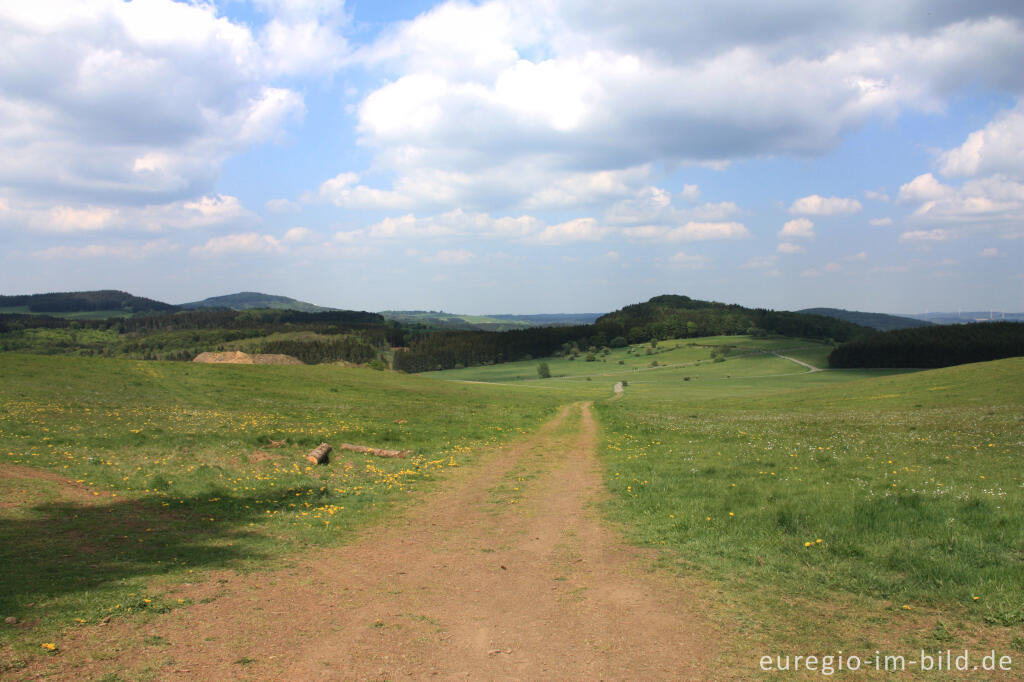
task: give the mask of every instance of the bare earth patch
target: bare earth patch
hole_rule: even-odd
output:
[[[239,351],[225,351],[221,352],[202,352],[194,358],[192,362],[211,364],[261,364],[284,365],[300,365],[305,364],[293,356],[281,354],[250,354]]]
[[[437,492],[388,525],[367,529],[352,545],[317,551],[297,560],[292,569],[248,575],[214,574],[202,585],[177,587],[180,596],[196,597],[218,584],[212,598],[145,622],[112,622],[106,627],[84,627],[62,643],[57,678],[97,677],[107,672],[155,671],[160,679],[205,680],[239,679],[325,680],[342,679],[692,679],[720,676],[709,666],[721,648],[722,636],[698,610],[699,598],[675,578],[647,571],[647,556],[623,543],[617,532],[602,523],[593,505],[604,489],[596,455],[597,429],[588,404],[567,408],[529,439],[490,453],[480,464],[455,475]],[[87,652],[112,652],[96,659]]]

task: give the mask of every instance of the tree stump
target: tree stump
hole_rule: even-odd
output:
[[[309,452],[306,457],[308,461],[314,464],[326,464],[329,460],[329,454],[332,450],[332,446],[326,443],[321,443],[318,447]]]
[[[405,459],[410,452],[409,450],[391,450],[346,443],[343,443],[338,446],[341,449],[370,454],[375,456],[387,458],[396,458]]]

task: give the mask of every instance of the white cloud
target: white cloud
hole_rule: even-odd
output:
[[[272,199],[265,202],[265,207],[269,212],[282,214],[287,213],[298,213],[301,209],[301,204],[284,198],[278,198],[276,199]]]
[[[813,230],[814,223],[806,218],[798,218],[786,222],[778,234],[779,239],[804,238],[812,238],[816,235]]]
[[[820,268],[811,268],[803,271],[800,276],[803,278],[812,278],[819,277],[825,274],[829,274],[839,272],[842,270],[842,266],[835,262],[829,262]]]
[[[856,254],[843,258],[843,260],[851,262],[865,261],[868,260],[868,256],[867,252],[861,251]]]
[[[60,245],[32,252],[30,256],[47,260],[78,260],[96,258],[139,259],[155,255],[161,255],[174,252],[179,250],[179,246],[165,239],[161,239],[140,244],[126,243],[100,244],[92,244],[81,246],[74,246]]]
[[[543,244],[561,244],[582,241],[598,241],[610,232],[610,228],[599,226],[595,218],[580,218],[554,225],[547,226],[536,235],[535,240]]]
[[[950,93],[976,80],[1011,91],[1021,85],[1020,71],[1009,66],[1024,59],[1024,32],[1013,14],[999,9],[887,12],[879,3],[834,3],[826,10],[750,3],[740,9],[708,3],[689,12],[686,22],[665,22],[679,8],[658,0],[620,8],[596,8],[571,0],[538,3],[494,0],[477,4],[445,3],[383,34],[355,57],[387,79],[356,108],[362,142],[376,153],[375,168],[395,173],[394,191],[427,168],[442,171],[488,190],[489,210],[560,205],[576,195],[558,190],[558,179],[572,174],[615,171],[653,162],[722,166],[732,160],[781,155],[816,156],[836,147],[844,135],[874,118],[892,119],[906,109],[941,112]],[[820,205],[812,215],[857,212],[860,202],[850,199]],[[494,184],[491,179],[500,166],[508,185]],[[519,177],[508,169],[535,169]]]
[[[640,241],[665,241],[669,242],[688,241],[726,240],[747,238],[751,236],[750,231],[742,223],[734,222],[701,222],[691,221],[682,226],[672,227],[650,225],[624,228],[622,232],[628,239]]]
[[[1024,236],[1024,184],[998,175],[966,182],[961,188],[946,187],[936,198],[924,201],[912,214],[911,219],[915,223],[954,225],[961,231],[995,231],[1009,238]]]
[[[956,236],[952,231],[943,229],[933,229],[931,230],[918,230],[908,231],[901,234],[899,239],[905,242],[918,243],[937,242],[948,241],[956,238]]]
[[[110,226],[118,216],[117,212],[109,208],[95,207],[76,208],[65,206],[58,206],[51,209],[48,214],[45,226],[59,232],[90,231],[102,230]]]
[[[801,253],[805,250],[803,247],[797,244],[784,242],[777,245],[777,252],[787,254],[792,254]]]
[[[595,262],[602,263],[613,263],[617,262],[621,260],[621,255],[617,251],[611,250],[595,258]]]
[[[760,257],[755,257],[740,267],[744,269],[755,269],[770,268],[775,265],[777,258],[774,256],[762,256]]]
[[[955,195],[955,188],[940,183],[930,172],[919,176],[910,182],[901,186],[898,197],[901,202],[921,202],[934,201]]]
[[[1015,109],[1002,112],[984,128],[971,133],[960,147],[944,152],[939,158],[939,169],[944,176],[951,177],[975,176],[989,174],[1000,174],[1024,179],[1024,104],[1019,103]]]
[[[293,227],[284,234],[282,238],[282,242],[302,242],[311,240],[316,236],[314,232],[304,227]]]
[[[261,32],[260,43],[266,55],[270,72],[277,74],[297,75],[310,74],[330,74],[342,66],[349,50],[346,40],[332,27],[315,19],[295,22],[275,18],[266,24]]]
[[[742,211],[736,203],[729,201],[711,202],[703,204],[681,213],[698,221],[721,221],[738,214]]]
[[[552,185],[538,189],[525,199],[523,204],[526,209],[537,209],[584,206],[601,199],[613,199],[630,194],[632,185],[638,180],[646,178],[649,173],[649,166],[621,171],[607,171],[570,174],[555,181]],[[648,189],[660,191],[656,188]]]
[[[477,258],[474,253],[464,249],[458,250],[443,250],[428,256],[424,256],[421,260],[426,263],[441,265],[463,265],[471,262]]]
[[[633,192],[633,197],[619,201],[610,206],[606,212],[606,216],[609,222],[620,224],[659,224],[665,226],[693,221],[698,222],[723,221],[742,212],[739,206],[733,201],[712,202],[681,208],[673,206],[671,194],[666,190],[653,186],[647,186]],[[699,192],[691,192],[694,201],[699,196]]]
[[[788,212],[799,215],[815,215],[822,216],[855,214],[862,210],[862,205],[855,199],[836,197],[824,197],[816,194],[800,198],[794,201]]]
[[[138,207],[126,206],[116,208],[87,205],[82,206],[60,205],[49,208],[44,203],[20,201],[8,206],[4,213],[5,222],[18,226],[35,230],[66,233],[111,231],[128,232],[158,232],[170,229],[196,229],[235,226],[256,221],[256,216],[244,208],[238,198],[228,195],[201,196],[194,201],[184,201]]]
[[[992,247],[984,249],[978,253],[979,256],[988,258],[989,257],[995,257],[1001,255],[999,249]]]
[[[708,258],[704,256],[687,254],[687,253],[680,251],[669,258],[669,262],[672,266],[687,269],[703,269],[708,263]]]
[[[698,185],[694,184],[686,184],[680,194],[686,200],[692,202],[698,201],[700,197],[700,190]]]
[[[880,189],[876,190],[865,190],[864,195],[867,199],[887,203],[891,201],[890,197],[884,189]]]
[[[279,240],[269,235],[262,235],[255,232],[233,234],[212,238],[203,245],[194,247],[189,251],[193,255],[207,257],[214,257],[235,254],[259,254],[276,253],[281,251],[281,245]]]
[[[211,190],[225,159],[258,143],[276,138],[287,124],[304,114],[303,99],[297,92],[269,84],[267,58],[248,27],[219,16],[213,4],[151,0],[141,3],[84,0],[72,3],[6,3],[0,6],[0,41],[6,58],[0,60],[0,116],[4,121],[4,133],[0,135],[0,183],[26,199],[43,197],[57,205],[75,202],[102,204],[162,203],[192,197]]]
[[[878,227],[885,227],[893,225],[894,221],[889,217],[881,217],[879,218],[873,218],[868,221],[870,225]]]

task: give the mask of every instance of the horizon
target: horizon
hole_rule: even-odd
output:
[[[0,140],[0,292],[119,289],[161,301],[197,302],[213,291],[266,291],[327,307],[364,310],[457,310],[462,314],[556,314],[576,310],[613,310],[666,293],[780,311],[824,307],[899,315],[936,311],[1024,312],[1024,71],[1024,5],[1002,2],[906,3],[897,10],[882,2],[698,3],[684,9],[662,0],[597,8],[578,0],[360,3],[277,0],[128,3],[88,0],[0,6],[5,59],[0,66],[0,101],[8,132]]]
[[[363,308],[335,309],[379,313],[389,312],[398,313],[424,312],[456,316],[464,315],[485,317],[490,316],[536,316],[547,315],[551,316],[566,315],[605,315],[630,305],[647,301],[634,301],[615,308],[602,311],[573,311],[563,310],[551,313],[521,312],[472,312],[462,311],[454,312],[440,308],[421,309],[407,308],[391,308],[371,309]],[[884,313],[874,310],[860,310],[827,306],[816,306],[804,308],[767,308],[773,310],[793,312],[800,312],[822,308],[854,313],[883,314],[897,317],[904,316],[911,318],[930,315],[954,315],[954,310],[927,310],[919,312]],[[254,291],[240,291],[226,294],[217,294],[199,299],[176,303],[159,299],[154,300],[176,306],[182,306],[218,298],[223,298],[239,295],[253,295],[292,299],[299,303],[312,304],[320,307],[331,308],[312,301],[307,301],[277,294]],[[1015,316],[1024,315],[1024,312],[978,308],[968,308],[955,311],[956,316],[971,313],[989,314],[989,321],[994,321],[1008,314]],[[62,292],[52,291],[14,294],[0,293],[2,295],[26,296],[48,294],[83,293],[75,291]],[[735,304],[751,309],[756,308],[737,301],[723,301],[709,300],[714,303]],[[118,291],[132,295],[137,295],[122,289],[106,289],[110,291]],[[976,322],[982,318],[970,318]]]

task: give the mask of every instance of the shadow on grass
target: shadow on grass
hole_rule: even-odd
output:
[[[268,499],[295,499],[308,493],[304,487],[263,492],[259,497],[227,496],[213,500],[207,494],[171,499],[155,496],[133,500],[102,502],[58,502],[35,505],[25,517],[0,521],[0,614],[21,613],[29,602],[43,602],[112,586],[117,583],[181,571],[185,567],[198,570],[236,567],[280,553],[277,539],[271,539],[248,525],[264,518]]]

